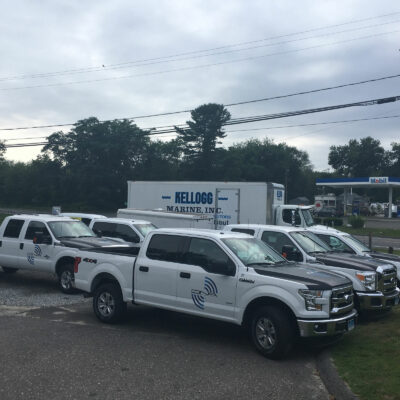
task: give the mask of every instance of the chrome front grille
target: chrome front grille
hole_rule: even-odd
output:
[[[330,306],[330,311],[331,315],[335,315],[335,316],[348,313],[352,310],[354,306],[353,299],[354,295],[353,293],[353,289],[352,285],[347,285],[343,286],[337,287],[332,290]]]
[[[396,289],[397,285],[397,276],[396,271],[393,267],[389,269],[385,269],[378,273],[378,290],[382,292],[383,294],[387,294],[391,293]]]

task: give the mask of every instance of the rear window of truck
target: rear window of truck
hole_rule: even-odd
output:
[[[154,235],[151,239],[146,254],[147,258],[158,260],[172,262],[180,262],[182,258],[182,253],[186,238],[182,236],[172,235]]]
[[[8,223],[3,235],[4,237],[15,238],[19,238],[20,233],[23,225],[25,221],[24,220],[16,219],[10,219]]]

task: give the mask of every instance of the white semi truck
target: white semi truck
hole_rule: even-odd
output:
[[[149,210],[160,209],[165,212],[204,215],[214,218],[214,229],[223,229],[227,224],[246,223],[260,223],[291,226],[296,225],[306,228],[314,224],[310,206],[284,205],[285,189],[283,185],[269,182],[219,182],[179,181],[173,182],[151,181],[128,181],[128,198],[126,210],[118,210],[118,216],[123,217],[124,213],[129,215],[129,209],[141,209]],[[153,222],[148,215],[145,219]],[[166,225],[158,224],[161,228]]]

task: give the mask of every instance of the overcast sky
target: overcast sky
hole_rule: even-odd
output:
[[[209,102],[226,104],[287,94],[382,77],[400,73],[400,3],[394,0],[312,1],[193,0],[99,1],[3,1],[0,25],[0,128],[70,123],[92,116],[104,120],[190,109]],[[277,128],[282,126],[400,115],[400,102],[353,108],[228,127],[224,146],[251,138],[269,138],[278,143],[283,141],[308,152],[315,169],[327,169],[329,146],[346,144],[349,139],[373,136],[388,149],[392,141],[400,141],[399,128],[400,118],[329,125]],[[400,77],[384,81],[319,93],[230,107],[232,118],[284,112],[400,95]],[[58,129],[43,128],[0,132],[0,140],[7,140],[6,144],[36,142]],[[181,124],[191,117],[188,113],[147,119],[135,119],[136,124],[141,128]],[[7,149],[6,159],[28,161],[40,154],[41,147]]]

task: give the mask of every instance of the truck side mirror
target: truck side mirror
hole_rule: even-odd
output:
[[[51,236],[47,235],[43,235],[45,234],[41,231],[40,232],[36,232],[34,233],[33,242],[35,244],[52,244],[52,241]]]
[[[282,248],[282,254],[287,260],[292,261],[302,261],[302,255],[300,251],[296,248],[294,246],[288,245],[284,245]]]

